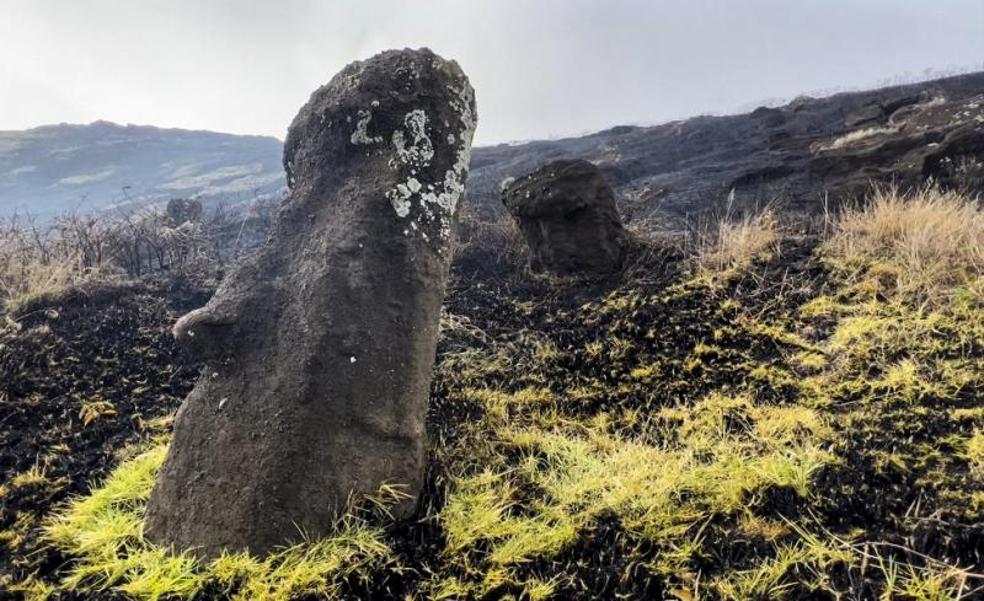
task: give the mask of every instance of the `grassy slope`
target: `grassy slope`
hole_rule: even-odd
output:
[[[141,438],[150,450],[122,465],[104,486],[47,521],[50,544],[78,563],[31,561],[39,525],[53,498],[42,495],[52,473],[26,470],[5,482],[0,501],[34,499],[38,507],[24,524],[6,519],[4,541],[20,568],[5,582],[32,595],[117,594],[148,600],[168,596],[285,600],[315,595],[367,598],[657,598],[699,599],[846,598],[952,599],[981,593],[980,559],[984,548],[984,450],[981,358],[984,342],[984,295],[974,241],[982,241],[980,208],[933,196],[909,205],[891,205],[846,219],[833,242],[784,239],[776,250],[770,233],[739,228],[773,228],[771,219],[750,220],[720,232],[731,241],[704,251],[704,270],[682,270],[676,257],[646,253],[620,280],[589,287],[533,280],[508,268],[488,271],[488,256],[463,257],[449,298],[432,397],[432,466],[419,519],[394,526],[378,508],[354,508],[335,538],[297,547],[263,561],[236,555],[202,567],[149,546],[139,537],[142,506],[160,458],[160,442]]]

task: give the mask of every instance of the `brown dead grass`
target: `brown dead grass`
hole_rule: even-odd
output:
[[[454,250],[454,259],[457,264],[471,270],[499,269],[504,267],[521,263],[526,246],[518,227],[513,219],[506,213],[495,215],[481,215],[467,208],[462,210],[459,220],[457,241]]]
[[[778,224],[772,211],[768,209],[759,213],[746,216],[739,220],[723,219],[706,235],[699,238],[695,255],[698,267],[701,272],[707,274],[719,273],[730,270],[740,270],[748,267],[757,259],[766,257],[776,249],[780,237]]]
[[[876,127],[870,127],[852,131],[835,139],[830,143],[820,148],[820,150],[833,150],[848,146],[866,139],[877,136],[896,133],[899,128],[892,126],[880,126]]]
[[[954,192],[945,192],[933,187],[927,187],[907,195],[890,188],[876,190],[868,204],[862,208],[845,210],[835,222],[835,234],[822,246],[825,256],[857,281],[877,275],[883,291],[889,294],[901,294],[932,301],[937,300],[951,291],[979,280],[984,269],[984,216],[980,201]]]
[[[19,305],[38,297],[56,293],[81,285],[92,278],[95,270],[83,268],[81,258],[69,256],[47,261],[33,253],[25,252],[21,249],[9,249],[0,244],[0,308],[14,309]]]

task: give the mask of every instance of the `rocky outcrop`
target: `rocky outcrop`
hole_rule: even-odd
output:
[[[414,510],[425,468],[425,419],[432,366],[459,202],[462,198],[476,116],[472,88],[459,67],[425,49],[386,52],[345,68],[312,96],[291,124],[283,158],[291,191],[276,221],[270,241],[254,256],[235,267],[206,306],[183,317],[174,328],[175,336],[207,362],[203,375],[177,414],[171,447],[148,504],[146,534],[153,541],[212,557],[224,549],[261,553],[306,536],[318,537],[328,532],[348,500],[375,494],[382,483],[402,487],[409,499],[392,509],[398,518]]]
[[[840,180],[841,189],[858,191],[868,187],[872,180],[893,183],[905,186],[917,186],[929,179],[944,186],[959,187],[972,180],[972,171],[984,165],[984,95],[958,100],[949,100],[943,96],[924,95],[899,106],[893,111],[883,110],[881,117],[868,123],[867,127],[834,137],[826,137],[813,142],[808,169],[826,179]]]
[[[628,239],[616,209],[614,193],[598,169],[592,163],[582,160],[562,160],[552,162],[535,171],[505,185],[502,192],[502,201],[519,225],[530,251],[530,267],[535,271],[546,271],[561,275],[585,274],[590,275],[605,275],[617,270],[621,265]]]

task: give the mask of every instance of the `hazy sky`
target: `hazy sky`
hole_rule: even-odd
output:
[[[624,123],[654,123],[701,113],[749,110],[754,102],[833,88],[868,87],[897,76],[922,77],[925,70],[984,68],[984,0],[352,0],[0,0],[0,130],[25,128],[47,123],[97,120],[283,136],[290,120],[312,92],[345,64],[387,48],[427,46],[462,65],[476,89],[479,112],[478,143],[578,134]]]

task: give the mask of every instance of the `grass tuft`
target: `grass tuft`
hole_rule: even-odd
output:
[[[438,514],[447,536],[447,558],[461,566],[464,573],[483,574],[482,579],[471,584],[481,591],[496,587],[493,581],[522,582],[519,570],[530,562],[559,556],[608,516],[617,515],[622,528],[639,540],[667,546],[668,551],[661,561],[684,565],[695,551],[689,538],[700,523],[714,516],[740,515],[759,493],[771,488],[787,488],[804,497],[808,495],[811,478],[829,459],[818,443],[830,432],[817,413],[805,408],[761,406],[748,396],[731,397],[715,394],[692,406],[683,405],[662,411],[659,432],[652,440],[611,433],[616,421],[603,413],[588,422],[567,423],[552,428],[496,423],[498,446],[492,449],[491,463],[502,466],[456,477],[445,508]],[[658,569],[673,571],[673,566],[665,565]],[[460,579],[453,586],[466,586]]]
[[[729,271],[738,271],[749,268],[754,261],[768,257],[776,249],[779,238],[778,223],[770,209],[754,215],[749,215],[737,221],[722,219],[713,231],[698,242],[696,259],[699,271],[704,274],[711,275]]]
[[[333,536],[292,546],[260,560],[247,554],[226,554],[211,562],[203,563],[186,553],[174,554],[145,540],[142,533],[143,513],[157,473],[166,456],[166,444],[159,444],[117,467],[106,481],[85,497],[77,498],[47,523],[46,532],[49,541],[58,549],[76,558],[60,586],[62,590],[88,592],[117,591],[138,601],[158,601],[162,599],[192,599],[212,583],[225,588],[235,599],[245,601],[284,601],[304,595],[336,596],[344,580],[355,574],[368,574],[378,567],[392,564],[393,555],[380,530],[352,513],[341,519]]]
[[[877,189],[868,205],[860,209],[846,211],[835,221],[836,233],[823,247],[823,252],[833,265],[846,272],[853,281],[865,281],[872,291],[889,295],[897,294],[936,301],[942,296],[979,279],[984,271],[984,213],[979,202],[956,193],[928,187],[906,196],[891,188]]]
[[[971,437],[965,441],[963,446],[962,455],[968,462],[976,474],[984,476],[984,432],[978,431],[973,433]]]

